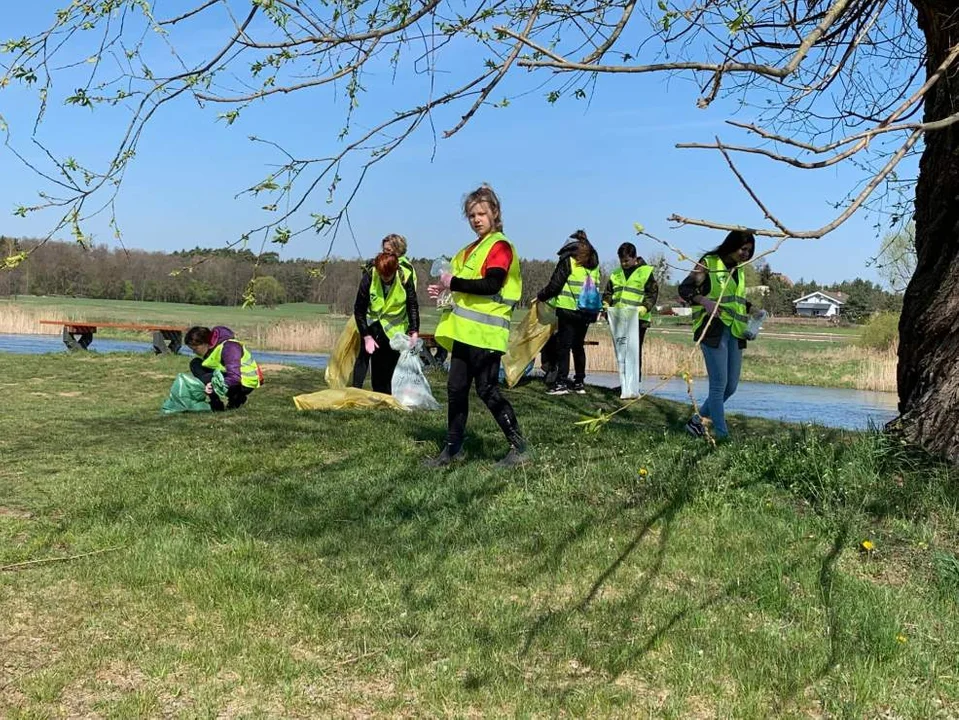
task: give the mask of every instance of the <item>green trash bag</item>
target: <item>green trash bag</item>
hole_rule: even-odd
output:
[[[171,386],[169,398],[162,405],[161,412],[165,414],[172,414],[184,412],[207,412],[211,410],[205,391],[205,384],[199,379],[190,373],[179,373]]]

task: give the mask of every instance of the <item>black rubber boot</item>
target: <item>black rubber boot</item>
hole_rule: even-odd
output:
[[[440,468],[447,467],[455,463],[462,462],[466,457],[466,451],[461,448],[457,451],[453,451],[450,445],[446,444],[438,456],[424,460],[423,465],[428,468]]]
[[[507,455],[495,465],[500,468],[511,468],[527,464],[532,458],[525,440],[520,432],[515,416],[512,412],[503,412],[495,419],[503,431],[510,445],[510,449]]]

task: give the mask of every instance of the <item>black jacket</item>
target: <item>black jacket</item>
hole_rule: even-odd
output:
[[[380,324],[376,321],[371,328],[367,320],[370,302],[370,291],[372,279],[372,270],[368,271],[364,270],[358,290],[354,305],[354,317],[361,336],[370,335]],[[419,315],[418,302],[412,276],[411,274],[404,285],[406,293],[406,309],[408,320],[408,333],[419,332]],[[398,272],[394,282],[399,281],[400,273]]]
[[[559,259],[550,279],[547,284],[537,295],[537,301],[545,302],[559,295],[568,281],[571,271],[571,259],[575,256],[578,246],[578,241],[570,239],[558,252]],[[599,266],[599,258],[594,249],[589,260],[585,265],[587,269],[591,270]],[[571,313],[594,316],[594,313],[583,313],[579,311],[570,311],[562,309],[557,309],[558,314]]]

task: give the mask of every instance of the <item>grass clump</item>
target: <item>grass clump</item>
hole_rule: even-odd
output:
[[[581,715],[631,717],[932,717],[958,709],[957,646],[959,619],[948,556],[957,556],[956,473],[876,433],[848,433],[731,416],[733,441],[714,449],[681,433],[688,409],[663,400],[643,402],[618,415],[598,436],[579,433],[572,424],[586,415],[620,406],[612,392],[550,399],[535,385],[509,392],[537,461],[511,474],[494,468],[506,445],[493,421],[475,405],[466,446],[472,460],[449,471],[425,471],[419,461],[437,451],[445,432],[445,413],[296,412],[290,397],[322,387],[322,373],[305,369],[275,371],[241,411],[224,415],[159,416],[158,409],[184,358],[86,355],[0,357],[6,395],[0,430],[0,566],[118,546],[116,552],[0,573],[1,715],[249,717]]]

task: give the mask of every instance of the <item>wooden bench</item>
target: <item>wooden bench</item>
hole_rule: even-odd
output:
[[[422,341],[423,347],[420,354],[420,358],[424,366],[424,370],[437,369],[442,369],[448,356],[448,351],[444,348],[438,345],[433,334],[420,334],[419,337]]]
[[[177,354],[182,346],[184,330],[182,326],[151,324],[137,324],[91,321],[39,320],[40,324],[62,326],[62,340],[69,350],[84,350],[88,349],[93,340],[93,336],[98,329],[107,328],[153,332],[153,349],[158,354]]]

